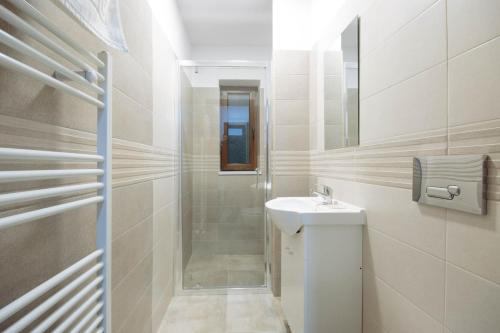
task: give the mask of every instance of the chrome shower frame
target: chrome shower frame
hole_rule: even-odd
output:
[[[271,257],[270,240],[270,222],[267,217],[267,213],[264,214],[265,242],[264,249],[265,263],[265,285],[254,287],[236,287],[214,288],[184,289],[183,284],[183,272],[182,230],[182,200],[179,199],[176,229],[174,261],[174,292],[176,296],[191,295],[211,295],[271,293],[271,268],[270,261]],[[265,176],[264,182],[265,202],[270,198],[271,179],[270,156],[270,148],[271,128],[269,123],[271,111],[270,99],[271,93],[271,63],[264,61],[203,61],[179,60],[176,69],[177,71],[176,76],[177,82],[180,82],[181,76],[181,71],[183,67],[209,67],[232,68],[259,68],[264,69],[266,78],[262,85],[264,88],[265,118],[265,134],[263,138],[265,141]],[[177,190],[178,198],[182,198],[182,163],[183,155],[181,104],[181,93],[180,84],[176,93],[175,112],[177,118],[178,142],[177,147],[179,152],[177,164],[178,175]]]

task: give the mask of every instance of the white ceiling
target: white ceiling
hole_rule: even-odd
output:
[[[188,34],[193,45],[228,46],[272,46],[272,0],[176,0],[178,4]]]

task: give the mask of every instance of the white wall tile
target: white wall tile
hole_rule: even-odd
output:
[[[500,77],[500,67],[499,63],[500,53],[500,37],[470,51],[450,60],[449,65],[449,125],[453,126],[456,125],[489,120],[500,118]]]
[[[276,85],[275,90],[275,100],[301,100],[308,99],[309,91],[309,76],[300,74],[301,75],[297,75],[277,75],[275,78]]]
[[[370,271],[366,269],[363,272],[363,316],[364,328],[376,327],[375,331],[369,328],[367,332],[405,332],[442,333],[442,326],[440,322],[433,318],[413,304],[406,298],[387,284],[378,278]]]
[[[420,308],[439,321],[444,320],[444,298],[445,276],[445,265],[444,261],[420,251],[388,237],[381,233],[372,229],[365,229],[363,249],[364,253],[363,258],[363,266],[374,272],[374,274],[403,295]]]
[[[361,55],[363,56],[369,52],[381,46],[385,40],[395,33],[405,25],[420,15],[423,11],[437,1],[435,0],[405,1],[395,0],[376,0],[362,15],[362,19],[360,39]]]
[[[309,111],[308,104],[308,100],[276,100],[274,104],[275,120],[275,125],[304,125],[308,124]]]
[[[446,211],[442,208],[420,205],[411,201],[411,191],[406,189],[336,180],[321,178],[317,181],[332,186],[335,197],[362,207],[366,210],[368,226],[432,255],[444,259],[445,254]]]
[[[446,313],[446,320],[445,325],[455,333],[498,333],[500,326],[500,285],[488,281],[451,265],[447,265]]]
[[[478,1],[462,0],[447,0],[448,22],[448,55],[450,58],[455,56],[500,35],[500,2],[497,0],[482,0]]]
[[[380,48],[361,59],[360,65],[361,83],[360,89],[361,97],[365,98],[390,86],[406,79],[446,60],[446,17],[445,0],[440,0],[417,18],[395,34]]]
[[[422,132],[435,129],[446,128],[447,124],[447,64],[441,64],[368,98],[361,101],[360,106],[360,144],[373,140],[393,137],[400,135]]]
[[[273,176],[272,187],[272,191],[273,197],[288,196],[307,196],[309,192],[309,180],[308,176],[277,176]]]
[[[488,201],[488,214],[485,216],[479,216],[452,210],[448,210],[447,223],[447,260],[456,265],[462,267],[479,275],[500,284],[500,202],[496,201]]]
[[[303,125],[276,125],[275,130],[274,137],[275,135],[274,146],[274,150],[297,151],[305,151],[309,150],[309,124]]]
[[[295,50],[278,50],[274,52],[274,69],[277,75],[296,74],[309,74],[309,52],[302,50],[303,51]]]

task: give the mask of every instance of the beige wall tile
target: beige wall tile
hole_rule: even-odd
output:
[[[118,89],[148,110],[152,110],[153,100],[152,102],[153,90],[153,85],[150,74],[146,73],[140,63],[138,63],[135,59],[124,53],[115,51],[112,52],[114,69],[113,74],[113,80],[114,82],[113,87]]]
[[[142,221],[149,216],[152,215],[153,203],[153,189],[152,182],[145,182],[117,188],[113,190],[113,238],[118,236],[133,226]]]
[[[435,333],[442,332],[443,327],[441,323],[420,309],[386,283],[374,275],[371,271],[364,269],[363,274],[363,312],[364,332],[396,332],[403,333],[410,332]]]
[[[0,231],[0,282],[0,307],[2,307],[87,255],[95,249],[95,226],[96,206],[88,206],[66,212],[62,214],[17,226]]]
[[[113,240],[112,245],[112,286],[116,286],[145,256],[147,253],[151,252],[153,245],[153,219],[150,217],[131,228],[121,235]]]
[[[276,100],[274,108],[275,116],[275,125],[304,125],[308,123],[308,119],[309,113],[308,104],[307,100]]]
[[[426,10],[430,6],[436,2],[436,0],[408,1],[389,0],[377,0],[372,3],[362,15],[362,20],[360,37],[361,57],[378,48],[387,40],[405,25],[409,24]]]
[[[272,179],[272,189],[273,197],[292,196],[307,196],[309,192],[309,178],[306,176],[281,176],[275,175]]]
[[[440,0],[417,18],[400,30],[385,42],[383,46],[361,59],[361,72],[360,92],[362,100],[390,86],[409,78],[446,60],[446,19],[445,0]]]
[[[113,305],[111,311],[111,318],[114,331],[119,331],[125,324],[128,317],[132,315],[136,307],[137,302],[148,288],[150,288],[152,274],[153,256],[152,252],[151,252],[117,285],[112,289],[112,301]]]
[[[158,332],[163,319],[164,318],[169,305],[173,298],[173,294],[174,290],[173,286],[173,282],[167,286],[163,292],[158,296],[159,300],[155,309],[153,306],[152,327],[154,332]]]
[[[411,190],[383,186],[320,178],[316,182],[332,186],[334,197],[365,208],[367,216],[367,225],[372,228],[437,257],[445,259],[446,218],[446,210],[441,208],[423,205],[419,205],[411,200]]]
[[[498,59],[500,56],[500,37],[493,40],[457,57],[450,60],[449,65],[449,126],[489,120],[500,118],[499,110],[500,108],[500,96],[498,92],[500,88],[500,66],[498,66]]]
[[[312,151],[313,151],[318,149],[318,134],[317,136],[318,125],[316,124],[310,124],[309,127],[309,150]]]
[[[301,75],[294,75],[288,74],[286,75],[279,75],[275,76],[276,85],[274,95],[275,93],[275,99],[278,100],[284,99],[285,100],[300,100],[307,99],[309,94],[309,76],[300,74]]]
[[[124,1],[121,7],[121,19],[125,36],[129,50],[128,51],[130,55],[138,61],[143,69],[151,76],[152,70],[152,44],[153,46],[152,15],[148,2],[134,1]]]
[[[274,68],[276,75],[299,74],[309,74],[309,52],[302,50],[303,51],[295,50],[278,50],[273,53],[273,58],[275,69]]]
[[[55,125],[88,131],[95,132],[95,126],[97,117],[96,108],[88,103],[84,102],[77,98],[45,85],[24,75],[18,74],[2,67],[0,70],[0,99],[2,102],[0,106],[0,114],[7,115]],[[44,70],[44,73],[51,75],[51,72]],[[22,61],[23,57],[14,57]],[[12,55],[7,52],[6,55]]]
[[[125,140],[151,145],[153,138],[153,123],[152,112],[146,109],[129,97],[117,89],[113,89],[113,137]]]
[[[163,297],[166,291],[166,288],[172,287],[174,276],[173,272],[174,266],[175,228],[175,221],[166,220],[165,223],[160,223],[161,227],[156,230],[160,235],[153,249],[153,274],[152,278],[153,294],[153,307],[156,308],[162,302],[161,297]],[[172,215],[175,207],[167,207],[166,215]]]
[[[168,177],[157,179],[153,181],[154,200],[153,205],[155,211],[171,203],[176,200],[178,195],[177,188],[177,176],[175,177]]]
[[[447,5],[448,17],[447,15],[448,29],[448,55],[450,58],[455,56],[500,35],[500,20],[497,19],[500,17],[500,4],[495,0],[470,1],[464,0],[448,0]]]
[[[474,333],[478,332],[491,333],[498,332],[500,325],[500,285],[491,282],[469,273],[459,268],[452,265],[447,265],[447,271],[446,278],[447,282],[446,295],[446,326],[455,333]]]
[[[113,332],[128,333],[148,333],[152,332],[152,320],[151,316],[152,312],[152,305],[151,301],[152,295],[152,290],[150,285],[144,292],[142,296],[138,301],[130,316],[126,320],[123,325],[119,330],[115,327],[112,328]]]
[[[360,140],[362,144],[367,141],[414,133],[447,127],[447,67],[445,63],[434,67],[420,74],[361,101],[360,106]]]
[[[153,216],[153,238],[152,245],[157,247],[160,242],[163,244],[168,243],[173,248],[172,241],[173,237],[172,233],[175,231],[175,227],[177,222],[177,202],[173,202],[157,210],[156,210]]]
[[[447,248],[446,255],[449,262],[473,272],[476,274],[500,284],[500,202],[496,201],[488,201],[488,214],[485,216],[480,216],[449,210],[447,217],[447,237],[446,244]]]
[[[305,124],[303,125],[277,125],[275,128],[274,138],[275,136],[274,147],[275,150],[294,151],[307,151],[309,148],[309,125]]]
[[[445,276],[445,265],[444,261],[420,251],[388,237],[379,232],[369,228],[365,230],[363,249],[364,253],[363,258],[363,266],[374,272],[374,274],[407,298],[413,303],[438,321],[443,321],[444,317],[444,298]]]

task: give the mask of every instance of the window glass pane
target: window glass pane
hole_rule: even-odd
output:
[[[228,93],[228,106],[227,111],[228,115],[227,119],[228,125],[228,163],[232,164],[235,163],[244,164],[249,163],[250,157],[250,153],[249,149],[250,145],[250,105],[250,93]]]

